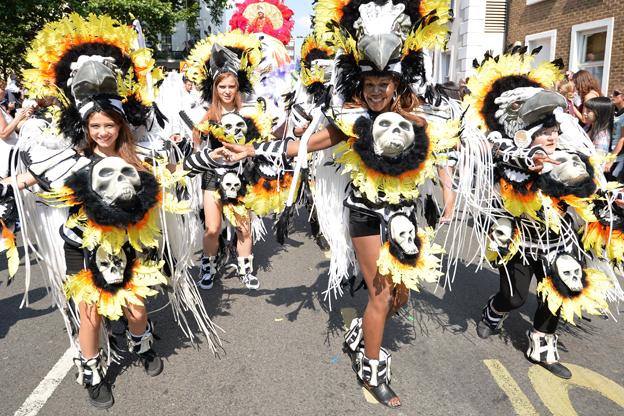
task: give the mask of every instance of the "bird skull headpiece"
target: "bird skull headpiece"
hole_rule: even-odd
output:
[[[414,255],[418,253],[418,248],[416,244],[416,230],[415,226],[407,216],[399,214],[393,217],[390,221],[389,227],[390,229],[390,237],[400,248],[406,255]]]
[[[359,6],[360,18],[355,22],[354,27],[358,33],[358,48],[365,57],[365,60],[371,62],[375,68],[362,68],[364,69],[383,71],[388,69],[400,73],[400,62],[387,68],[390,61],[396,61],[400,58],[403,42],[409,32],[412,25],[410,17],[405,12],[405,4],[394,4],[391,0],[382,5],[371,2]]]
[[[489,239],[488,248],[493,251],[497,252],[502,249],[507,249],[513,238],[514,226],[513,221],[508,218],[503,217],[496,220],[491,227],[488,235]]]
[[[553,166],[548,174],[556,181],[568,186],[572,186],[580,183],[588,179],[590,175],[585,164],[578,155],[560,151],[556,151],[551,157],[553,159],[561,163]]]
[[[508,137],[513,138],[517,132],[525,127],[525,123],[519,115],[522,105],[530,98],[543,90],[541,88],[531,87],[521,87],[506,91],[493,101],[499,106],[495,113],[495,117],[504,128],[505,132]]]
[[[116,254],[110,254],[101,246],[97,249],[95,258],[96,266],[99,271],[108,284],[118,284],[123,282],[124,274],[126,268],[127,260],[125,252],[121,250]]]
[[[245,120],[239,115],[235,113],[226,113],[221,119],[220,123],[224,130],[225,135],[234,137],[237,143],[244,143],[246,135],[248,130]]]
[[[378,115],[374,121],[372,130],[373,136],[373,149],[375,154],[388,157],[396,157],[409,148],[414,143],[415,137],[414,129],[412,123],[407,120],[399,114],[392,112],[388,112]]]
[[[574,258],[568,254],[560,254],[555,261],[555,271],[559,277],[572,292],[579,292],[583,290],[582,275],[582,265]]]
[[[242,184],[240,179],[237,174],[232,172],[227,172],[222,178],[220,185],[223,192],[227,198],[232,199],[236,199],[241,188]]]
[[[141,180],[136,168],[129,164],[119,157],[106,157],[95,164],[92,169],[91,178],[91,187],[96,194],[100,196],[105,203],[110,205],[118,201],[125,202],[130,200],[136,195],[141,186]]]

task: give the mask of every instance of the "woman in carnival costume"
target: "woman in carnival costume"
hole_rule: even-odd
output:
[[[79,371],[77,382],[87,387],[90,403],[99,409],[113,406],[111,386],[105,377],[110,358],[100,349],[102,321],[126,317],[128,349],[140,359],[148,375],[155,376],[163,371],[163,362],[152,347],[154,341],[153,324],[147,318],[145,299],[158,293],[156,288],[169,282],[163,273],[162,246],[176,252],[169,238],[161,243],[161,211],[179,214],[188,211],[187,204],[175,198],[175,186],[183,175],[168,171],[162,154],[139,149],[130,129],[145,123],[152,114],[150,90],[160,77],[148,50],[133,48],[137,35],[133,30],[107,17],[91,15],[86,19],[73,14],[47,26],[39,33],[28,53],[27,60],[34,68],[24,72],[25,85],[37,96],[54,95],[63,103],[56,116],[58,126],[44,126],[34,135],[20,139],[20,156],[28,172],[13,177],[12,184],[20,188],[36,185],[43,190],[38,196],[51,206],[70,208],[60,229],[61,244],[54,235],[60,228],[51,219],[43,220],[37,228],[49,233],[43,236],[26,225],[30,220],[37,221],[33,208],[23,211],[24,233],[30,233],[42,250],[39,255],[49,277],[57,305],[62,312],[70,335],[73,327],[78,326],[78,340],[70,339],[79,352],[74,361]],[[199,327],[204,331],[212,349],[214,345],[210,337],[216,329],[208,318],[200,298],[182,263],[171,267],[173,289],[169,295],[175,316],[186,333],[193,336],[183,311],[193,314]]]
[[[271,158],[278,163],[285,157],[305,158],[305,151],[316,151],[334,146],[336,164],[350,177],[350,188],[344,199],[348,229],[359,268],[369,289],[368,303],[363,318],[354,319],[345,337],[345,351],[350,355],[358,380],[382,403],[390,407],[400,407],[400,400],[391,388],[390,354],[381,346],[386,320],[407,301],[409,289],[417,290],[422,281],[436,281],[439,274],[441,248],[433,243],[433,230],[419,228],[416,223],[416,206],[420,186],[435,175],[436,154],[455,145],[458,132],[449,125],[433,125],[412,114],[420,102],[411,89],[411,84],[424,79],[423,49],[444,46],[448,32],[449,6],[447,2],[407,1],[349,1],[319,0],[315,6],[315,27],[318,33],[327,33],[337,50],[335,89],[346,104],[336,101],[325,108],[331,126],[312,134],[319,124],[313,122],[301,141],[287,139],[279,142],[281,147],[260,144],[254,147],[226,144],[231,161],[249,156]],[[341,280],[348,277],[348,266],[344,275],[330,273],[329,291],[340,291]],[[341,209],[336,220],[339,225],[344,216]],[[336,260],[348,261],[354,254]]]
[[[476,74],[469,79],[467,86],[472,93],[464,99],[466,114],[462,131],[462,155],[459,165],[465,170],[460,173],[460,210],[474,214],[473,237],[480,243],[483,258],[499,269],[501,290],[488,300],[476,329],[480,338],[487,338],[500,330],[509,313],[526,303],[533,274],[537,280],[538,305],[534,315],[532,330],[527,331],[528,345],[526,357],[561,378],[571,378],[571,372],[559,360],[556,330],[560,318],[573,324],[575,316],[580,317],[582,311],[597,314],[606,310],[608,297],[621,297],[621,290],[607,263],[584,248],[577,233],[596,221],[594,206],[601,192],[609,188],[600,169],[600,159],[596,156],[591,142],[570,114],[565,113],[566,101],[560,94],[549,90],[561,76],[559,62],[545,62],[532,68],[534,54],[526,54],[526,48],[516,48],[498,57],[487,56],[481,63],[476,62]]]
[[[278,176],[276,171],[269,164],[231,163],[219,158],[215,159],[208,156],[210,151],[220,149],[224,143],[255,143],[271,139],[272,119],[267,115],[261,105],[243,104],[243,94],[251,96],[256,75],[254,71],[262,59],[260,39],[253,35],[237,30],[211,36],[198,43],[189,56],[190,66],[187,76],[199,85],[204,100],[210,104],[208,111],[196,127],[197,135],[201,132],[207,140],[205,151],[196,154],[187,160],[186,169],[192,172],[204,170],[202,181],[205,225],[199,287],[203,289],[212,288],[217,269],[219,252],[224,253],[229,247],[219,247],[223,216],[236,229],[238,274],[242,283],[249,289],[259,289],[259,282],[253,271],[253,240],[261,237],[264,231],[256,215],[262,216],[278,212],[290,183],[287,176]]]

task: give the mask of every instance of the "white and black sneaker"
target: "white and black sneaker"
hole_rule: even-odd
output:
[[[215,276],[216,276],[217,266],[216,262],[217,258],[216,256],[203,256],[201,259],[201,263],[199,276],[200,280],[197,284],[200,289],[207,290],[211,289],[213,287]]]
[[[238,268],[239,278],[244,285],[249,289],[256,290],[259,288],[259,281],[257,277],[253,274],[253,255],[245,257],[238,257]]]

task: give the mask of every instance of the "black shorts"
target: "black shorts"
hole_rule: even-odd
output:
[[[65,242],[64,246],[64,250],[66,266],[66,275],[72,275],[77,273],[81,270],[85,268],[85,261],[84,250],[80,248],[71,245]]]
[[[380,235],[380,229],[381,223],[379,218],[374,215],[370,215],[354,209],[349,209],[349,230],[351,238],[362,237],[374,235]]]
[[[219,176],[213,171],[207,171],[202,174],[202,181],[201,186],[202,190],[214,191],[218,189]]]

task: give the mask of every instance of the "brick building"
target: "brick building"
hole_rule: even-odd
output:
[[[615,88],[624,88],[624,0],[510,0],[506,44],[511,44],[518,41],[526,45],[531,49],[541,45],[543,48],[539,55],[538,60],[562,58],[566,68],[574,71],[585,69],[593,73],[602,85],[603,93],[607,94]]]

